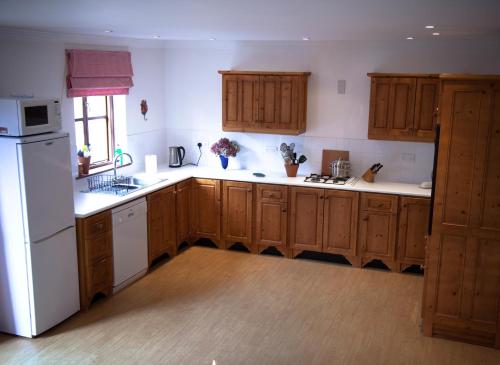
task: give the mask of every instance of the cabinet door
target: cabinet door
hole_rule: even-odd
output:
[[[228,130],[250,128],[254,127],[258,117],[259,81],[259,76],[245,75],[223,75],[223,94],[222,103],[223,127]]]
[[[177,184],[176,189],[176,200],[177,232],[177,245],[190,240],[191,236],[191,219],[190,215],[192,198],[191,195],[191,179]]]
[[[196,238],[204,238],[211,239],[215,244],[219,244],[221,236],[220,231],[220,225],[221,221],[220,214],[220,207],[221,203],[220,198],[220,181],[211,179],[197,179],[199,178],[193,180],[193,206],[192,213],[193,233]]]
[[[247,244],[252,243],[252,239],[251,235],[252,229],[252,184],[244,182],[224,181],[223,184],[223,224],[224,240],[230,243],[242,243]]]
[[[430,208],[430,200],[425,198],[420,198],[402,197],[400,201],[399,226],[398,241],[397,248],[398,252],[397,256],[399,261],[409,264],[414,264],[423,265],[425,256],[425,238],[427,231]]]
[[[390,77],[372,77],[370,104],[369,127],[368,138],[378,139],[397,140],[411,139],[414,121],[414,106],[415,100],[416,78]]]
[[[176,215],[175,192],[175,185],[147,195],[148,207],[148,254],[150,263],[155,259],[167,252],[171,257],[175,254],[176,244]]]
[[[333,253],[349,256],[356,256],[357,227],[358,213],[359,193],[347,191],[325,190],[324,216],[323,235],[323,251]]]
[[[373,258],[379,258],[383,259],[394,260],[395,243],[397,227],[396,215],[378,212],[363,211],[360,215],[359,234],[360,249],[363,256]]]
[[[291,248],[298,251],[303,250],[320,251],[322,246],[323,209],[324,205],[324,189],[307,188],[291,187],[290,218],[290,244]]]
[[[256,243],[263,246],[277,246],[286,247],[287,229],[287,187],[283,186],[262,184],[258,184],[256,191],[257,198],[256,201],[256,228],[255,226]]]
[[[437,121],[437,113],[439,98],[439,89],[440,81],[436,78],[418,78],[416,86],[415,112],[413,132],[416,140],[433,142],[435,138],[435,129]]]

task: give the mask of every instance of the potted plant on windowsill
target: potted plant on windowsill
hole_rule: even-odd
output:
[[[82,148],[78,150],[77,154],[78,162],[78,175],[80,176],[87,175],[89,174],[89,170],[91,157],[90,150],[89,146],[85,145],[84,144]]]
[[[240,147],[238,145],[235,141],[231,141],[227,138],[221,138],[218,142],[214,143],[211,147],[211,152],[220,157],[222,168],[226,169],[228,165],[228,157],[236,157],[237,153],[240,151]]]

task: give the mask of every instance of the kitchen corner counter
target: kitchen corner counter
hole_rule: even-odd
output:
[[[392,182],[380,182],[370,183],[360,180],[352,184],[340,185],[329,185],[321,183],[305,183],[303,175],[291,178],[286,176],[285,172],[281,173],[266,173],[265,177],[260,178],[253,175],[253,171],[247,170],[225,170],[210,168],[185,166],[181,168],[160,167],[158,172],[155,176],[166,180],[131,193],[125,196],[118,196],[98,193],[94,194],[80,192],[86,188],[86,180],[82,179],[75,184],[74,191],[75,214],[76,218],[84,218],[142,197],[152,192],[178,183],[191,177],[261,183],[317,188],[344,190],[400,195],[418,197],[431,197],[431,189],[420,189],[417,184],[412,184]]]

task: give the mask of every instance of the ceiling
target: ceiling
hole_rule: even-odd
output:
[[[439,37],[469,38],[500,37],[500,0],[196,0],[32,0],[0,0],[0,26],[49,32],[145,39],[158,38],[164,40],[206,40],[212,38],[219,40],[301,40],[305,36],[314,41],[337,40],[382,40],[403,39],[408,36],[413,36],[417,39],[431,39],[433,30],[439,32]],[[424,25],[435,25],[435,30],[424,29]]]

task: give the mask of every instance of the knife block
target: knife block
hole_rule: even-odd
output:
[[[373,172],[369,169],[362,175],[362,179],[367,182],[372,183],[374,182],[374,179],[376,175],[377,174]]]

